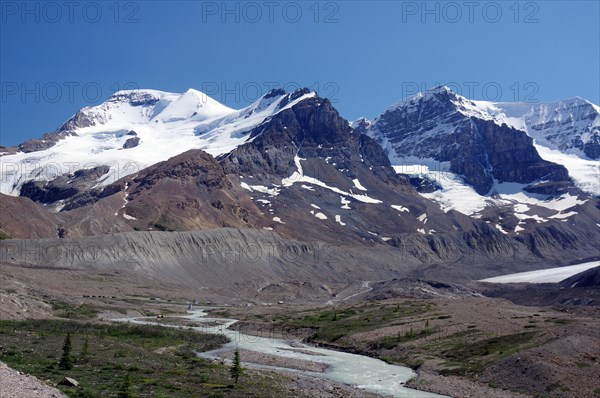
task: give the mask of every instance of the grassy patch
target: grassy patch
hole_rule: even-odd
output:
[[[525,332],[500,336],[472,341],[467,344],[455,342],[450,342],[441,347],[440,353],[442,357],[446,359],[445,368],[440,373],[444,375],[451,375],[468,376],[478,374],[482,372],[486,364],[508,356],[518,351],[525,345],[531,341],[535,334],[532,332]]]
[[[530,341],[534,337],[533,333],[528,332],[494,337],[473,342],[468,345],[457,345],[441,352],[446,358],[459,361],[463,361],[475,357],[481,357],[491,355],[499,355],[506,356],[518,351],[521,346]]]
[[[395,336],[388,336],[381,338],[369,343],[369,347],[372,349],[391,349],[401,344],[430,336],[437,332],[437,329],[431,328],[427,329],[416,331],[418,332],[409,331],[403,334],[399,333]]]
[[[423,364],[425,362],[423,358],[415,356],[396,356],[384,355],[380,358],[384,361],[390,364],[400,365],[404,366],[409,367],[415,371],[419,369]]]
[[[55,384],[67,375],[81,382],[77,388],[59,386],[61,390],[70,397],[111,398],[117,395],[127,374],[131,379],[131,388],[138,398],[166,397],[173,398],[218,396],[224,390],[227,397],[263,396],[268,397],[290,396],[289,391],[261,374],[243,377],[237,386],[230,388],[231,380],[227,366],[197,357],[193,351],[204,351],[216,348],[227,341],[224,336],[204,334],[188,330],[145,325],[111,324],[84,322],[72,320],[29,320],[25,321],[0,321],[0,359],[14,368]],[[59,369],[58,362],[66,333],[71,334],[75,367],[67,371]],[[89,346],[84,356],[83,346],[87,339]]]
[[[547,391],[549,392],[556,391],[565,392],[569,391],[569,388],[565,386],[560,383],[553,383],[547,387]]]
[[[377,304],[369,303],[346,307],[308,310],[282,316],[273,315],[254,319],[269,323],[284,330],[303,329],[315,331],[307,340],[314,342],[336,343],[343,346],[345,344],[339,340],[347,336],[357,333],[375,330],[387,326],[398,324],[401,319],[421,315],[429,311],[432,307],[427,303],[407,302],[399,304]]]
[[[575,362],[575,365],[580,368],[585,368],[593,366],[589,363],[585,362]]]
[[[151,224],[150,223],[150,227],[153,227],[157,229],[158,230],[165,232],[173,232],[176,230],[162,223],[158,222],[157,223]]]
[[[98,313],[97,309],[89,305],[85,304],[78,305],[62,301],[55,301],[51,304],[55,316],[63,318],[76,319],[91,319],[96,317]]]

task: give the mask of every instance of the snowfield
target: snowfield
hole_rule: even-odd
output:
[[[573,154],[563,153],[558,150],[547,147],[537,143],[535,145],[538,152],[543,159],[560,164],[566,167],[571,177],[580,189],[595,195],[600,195],[600,162],[596,160],[592,160]]]
[[[437,202],[444,211],[455,210],[467,215],[474,216],[488,206],[512,206],[515,214],[521,220],[531,219],[537,222],[545,222],[549,220],[539,217],[534,211],[531,215],[531,206],[540,206],[556,212],[548,218],[566,219],[579,213],[572,211],[565,211],[575,206],[583,204],[587,201],[566,193],[558,198],[550,198],[543,195],[529,193],[523,190],[526,186],[525,184],[511,183],[501,183],[497,181],[487,195],[480,195],[469,185],[464,182],[462,177],[447,170],[449,165],[430,159],[416,159],[412,158],[402,159],[395,158],[395,161],[403,164],[392,166],[397,173],[426,178],[438,184],[442,188],[431,193],[421,193],[421,196]]]
[[[594,261],[575,265],[525,272],[518,273],[488,278],[480,280],[481,282],[496,283],[558,283],[572,276],[592,268],[600,266],[600,261]]]

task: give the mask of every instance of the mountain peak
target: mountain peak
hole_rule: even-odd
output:
[[[160,122],[169,122],[187,119],[204,120],[226,115],[236,111],[217,101],[200,91],[190,88],[169,104],[158,114]]]
[[[427,100],[434,100],[438,102],[448,102],[454,99],[465,99],[454,92],[447,86],[437,86],[422,92],[418,93],[404,98],[387,108],[384,113],[394,111],[401,108],[405,108],[409,109],[416,106],[420,101]]]
[[[437,86],[427,90],[427,91],[425,92],[434,94],[439,93],[453,93],[453,92],[450,87],[443,85],[439,86]]]
[[[262,98],[268,99],[269,98],[277,97],[282,96],[287,94],[285,90],[281,88],[275,88],[277,89],[272,89],[263,96]]]

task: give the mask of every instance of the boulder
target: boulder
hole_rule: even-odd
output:
[[[58,384],[64,386],[74,387],[78,387],[79,383],[78,381],[72,378],[68,377],[64,377]]]

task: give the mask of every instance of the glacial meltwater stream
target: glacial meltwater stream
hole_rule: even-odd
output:
[[[404,387],[404,383],[416,374],[409,368],[388,364],[375,358],[316,347],[304,344],[299,341],[272,338],[268,336],[260,337],[244,334],[238,331],[227,329],[238,320],[232,319],[208,317],[206,312],[202,310],[195,310],[181,317],[200,325],[191,328],[200,332],[226,335],[231,341],[217,350],[199,353],[201,357],[216,359],[222,359],[219,354],[236,348],[270,355],[285,359],[307,361],[320,363],[328,367],[324,372],[297,370],[275,366],[260,365],[249,363],[242,358],[244,366],[267,368],[282,371],[298,373],[323,379],[327,379],[355,386],[361,389],[386,396],[410,398],[424,398],[443,397],[439,395],[411,389]],[[121,318],[117,321],[148,324],[159,324],[151,318]],[[183,327],[174,325],[162,325],[173,327]]]

